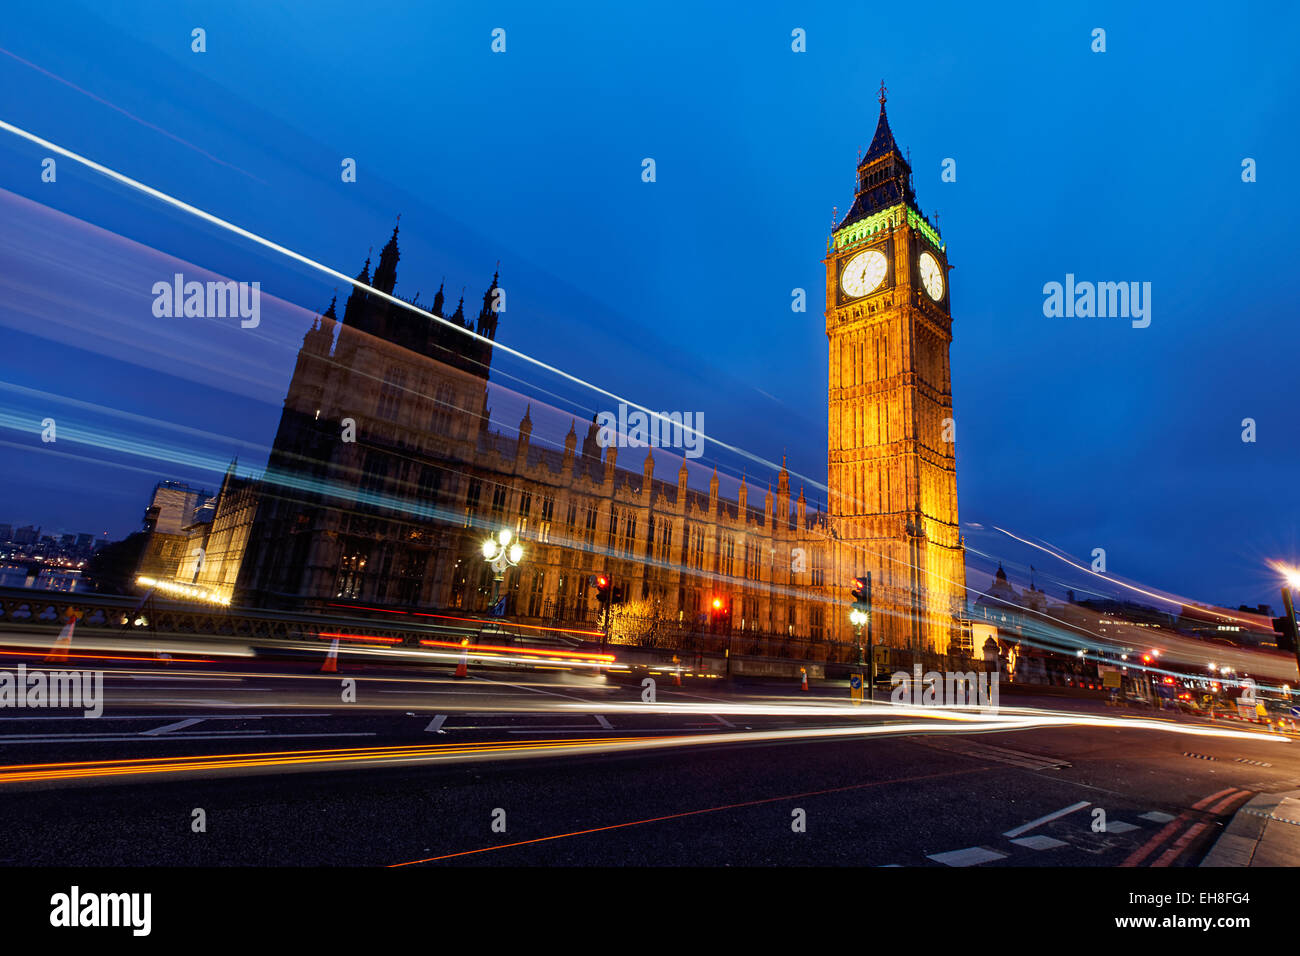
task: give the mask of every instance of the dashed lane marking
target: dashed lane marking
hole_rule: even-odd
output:
[[[203,718],[189,718],[149,730],[141,732],[144,736],[155,736],[186,728],[192,726],[201,722]]]
[[[1057,848],[1068,844],[1064,841],[1060,840],[1044,835],[1036,835],[1010,840],[1014,844],[1038,851]]]
[[[927,858],[950,867],[964,867],[978,865],[1007,857],[1007,854],[980,846],[957,850],[934,854],[927,854]]]
[[[1009,838],[1015,838],[1043,824],[1060,818],[1091,805],[1089,801],[1080,801],[1070,806],[1048,814],[1006,832],[1002,835]]]

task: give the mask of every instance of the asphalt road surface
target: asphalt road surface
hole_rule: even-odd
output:
[[[1203,735],[1225,725],[1122,711],[1087,702],[1003,696],[999,716],[905,711],[885,705],[852,707],[844,687],[730,686],[721,681],[689,680],[679,689],[661,674],[650,704],[637,677],[557,670],[477,670],[459,681],[448,670],[348,666],[339,674],[319,674],[318,665],[122,665],[106,670],[104,714],[93,720],[68,711],[0,709],[0,863],[7,865],[178,865],[531,866],[535,865],[1164,866],[1196,866],[1233,812],[1256,792],[1300,789],[1300,749],[1285,736],[1244,739]]]

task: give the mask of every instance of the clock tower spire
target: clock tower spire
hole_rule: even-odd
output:
[[[949,354],[952,337],[946,244],[915,202],[909,162],[895,141],[886,112],[886,87],[881,82],[880,111],[870,148],[858,163],[855,200],[828,240],[826,260],[826,329],[829,341],[828,474],[836,582],[873,573],[876,636],[885,645],[946,654],[960,633],[957,618],[965,613],[965,555],[959,532],[955,472],[955,435]],[[833,631],[839,639],[853,640],[846,621],[835,617]]]

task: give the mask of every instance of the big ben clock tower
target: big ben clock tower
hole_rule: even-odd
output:
[[[910,166],[894,140],[885,112],[885,89],[882,82],[878,125],[867,153],[858,164],[855,200],[830,237],[826,260],[826,327],[829,340],[828,477],[837,587],[871,571],[874,639],[887,646],[948,653],[965,600],[964,550],[959,532],[955,466],[955,435],[949,356],[952,334],[946,248],[938,232],[916,205]],[[846,615],[833,615],[838,639],[852,640]]]

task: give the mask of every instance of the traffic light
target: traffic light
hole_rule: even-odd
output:
[[[595,582],[597,594],[597,602],[602,607],[606,607],[610,604],[613,590],[611,584],[611,579],[606,575],[600,574],[595,576]]]
[[[710,622],[714,631],[728,632],[730,628],[731,614],[730,602],[724,596],[714,596],[710,603]]]
[[[1285,615],[1273,619],[1273,626],[1277,634],[1277,645],[1280,650],[1295,653],[1297,646],[1297,634],[1295,624],[1290,615]]]
[[[625,604],[625,587],[621,585],[612,587],[611,592],[611,603],[617,605]]]
[[[867,613],[871,611],[870,582],[870,574],[866,576],[854,578],[851,593],[853,600],[853,609]]]

